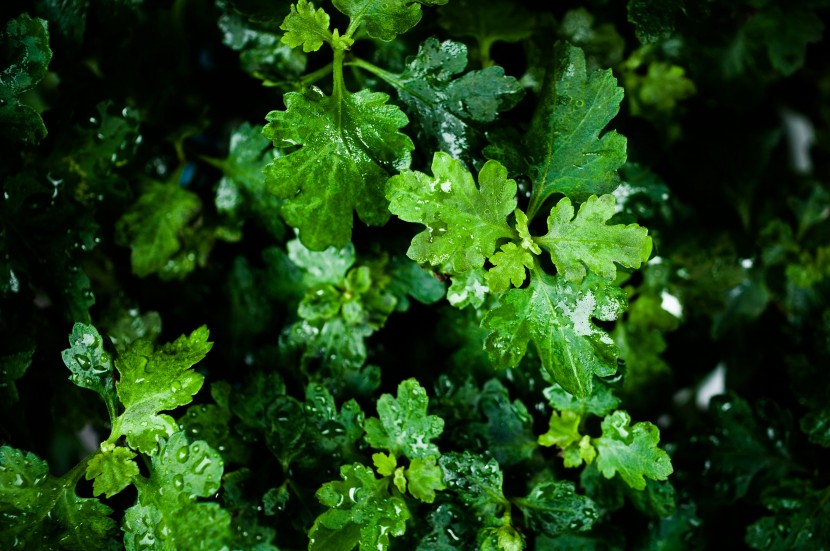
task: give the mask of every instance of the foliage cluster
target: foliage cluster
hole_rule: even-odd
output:
[[[819,54],[830,3],[825,0],[589,0],[552,5],[508,0],[24,0],[0,6],[0,549],[436,550],[604,549],[826,549],[830,539],[830,321],[830,58]]]

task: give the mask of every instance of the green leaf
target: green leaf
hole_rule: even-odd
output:
[[[183,248],[183,234],[202,209],[201,201],[197,195],[171,182],[165,183],[149,181],[144,184],[141,196],[124,214],[118,221],[116,227],[116,241],[121,245],[131,247],[131,260],[133,272],[140,277],[145,277],[153,273],[159,273],[175,264],[175,256]]]
[[[629,268],[637,268],[648,259],[652,249],[652,239],[647,236],[647,229],[635,224],[610,226],[605,223],[615,214],[615,197],[609,194],[600,197],[592,196],[581,205],[575,218],[572,202],[568,197],[563,198],[552,210],[548,218],[548,232],[545,236],[536,238],[536,242],[548,250],[558,271],[571,281],[577,283],[586,276],[586,267],[598,275],[613,280],[616,276],[615,262]]]
[[[584,397],[579,398],[568,392],[557,384],[543,390],[543,394],[553,408],[562,412],[570,411],[582,416],[589,414],[600,416],[605,416],[617,408],[622,401],[614,396],[609,385],[601,381],[594,381],[591,394]]]
[[[592,14],[583,7],[569,10],[562,19],[558,32],[561,38],[582,49],[586,54],[587,69],[591,71],[601,68],[613,67],[623,60],[626,43],[613,24],[605,22],[597,22]]]
[[[8,21],[0,32],[0,51],[3,55],[0,67],[0,139],[27,144],[36,144],[46,136],[47,130],[39,113],[32,107],[19,99],[23,94],[35,88],[44,77],[52,57],[52,52],[49,47],[49,37],[46,21],[24,13]]]
[[[87,480],[94,480],[93,487],[93,493],[96,497],[103,493],[109,498],[118,493],[132,483],[133,478],[139,474],[138,466],[133,459],[137,455],[125,447],[117,447],[105,449],[102,447],[101,451],[89,460],[85,476]]]
[[[291,10],[279,27],[286,32],[280,40],[292,48],[301,46],[304,52],[318,51],[324,42],[332,43],[333,37],[329,28],[330,18],[323,8],[314,9],[314,4],[305,0],[300,0],[295,4],[291,4]]]
[[[387,455],[381,452],[379,452],[372,455],[372,459],[376,469],[381,476],[390,476],[394,473],[397,466],[397,461],[394,454]]]
[[[429,400],[425,390],[415,379],[408,379],[398,385],[397,399],[388,394],[383,394],[377,404],[379,418],[367,418],[364,425],[366,432],[366,440],[373,448],[390,450],[394,455],[403,455],[411,459],[440,455],[437,446],[429,442],[443,433],[444,421],[439,417],[427,414]]]
[[[333,4],[338,10],[351,18],[350,29],[355,28],[359,23],[364,23],[366,32],[373,38],[385,41],[393,40],[397,35],[405,33],[419,22],[421,17],[421,4],[428,5],[445,4],[448,0],[425,0],[418,2],[408,2],[404,0],[333,0]]]
[[[490,291],[497,293],[504,292],[512,286],[519,288],[526,278],[526,269],[534,269],[534,257],[525,249],[512,242],[501,245],[500,251],[495,253],[490,260],[494,266],[488,270],[486,280]]]
[[[451,305],[461,309],[471,304],[476,310],[483,304],[490,290],[486,282],[488,272],[481,268],[477,268],[463,273],[452,276],[451,284],[447,292],[447,300]]]
[[[300,240],[296,239],[288,242],[287,247],[289,257],[293,263],[304,271],[303,281],[307,287],[323,284],[340,285],[342,284],[348,271],[355,263],[355,252],[354,247],[350,242],[341,249],[330,247],[322,251],[313,251],[304,246]]]
[[[443,479],[447,487],[459,496],[462,502],[466,505],[474,507],[482,515],[489,516],[509,506],[509,502],[505,498],[502,490],[503,474],[495,458],[485,462],[481,456],[466,451],[462,453],[452,452],[440,456],[439,463],[444,474]]]
[[[525,405],[518,398],[511,403],[508,391],[498,379],[491,379],[485,383],[481,391],[478,402],[478,407],[487,419],[485,434],[489,451],[496,458],[500,465],[507,467],[531,458],[537,447],[536,441],[532,429],[533,420]]]
[[[371,469],[357,463],[340,467],[340,476],[344,480],[325,483],[316,493],[318,500],[329,509],[319,516],[309,532],[309,550],[350,550],[359,544],[361,551],[375,550],[382,551],[389,549],[391,536],[402,536],[406,529],[406,522],[411,516],[404,501],[398,497],[391,496],[387,489],[387,479],[376,479]]]
[[[415,236],[406,254],[417,262],[441,266],[446,272],[461,273],[482,267],[486,258],[493,255],[498,239],[514,237],[514,232],[507,223],[506,218],[516,207],[516,182],[508,179],[506,169],[497,162],[487,162],[479,172],[479,187],[461,162],[453,159],[446,153],[437,152],[434,156],[432,166],[433,177],[416,171],[405,171],[389,180],[386,191],[391,211],[403,220],[425,225],[428,229]]]
[[[158,439],[169,436],[177,430],[177,424],[167,415],[158,415],[162,411],[169,410],[190,403],[203,384],[204,376],[192,370],[192,366],[203,359],[213,345],[208,340],[209,332],[204,325],[187,336],[182,336],[172,343],[166,344],[155,351],[151,342],[139,340],[114,362],[121,378],[116,386],[119,398],[126,410],[114,421],[112,433],[108,441],[113,442],[121,435],[125,435],[130,446],[148,454],[156,452]]]
[[[402,257],[394,257],[391,262],[390,276],[391,280],[386,290],[397,298],[397,311],[407,311],[409,304],[409,297],[413,298],[423,304],[434,304],[443,298],[446,293],[446,286],[436,278],[432,272],[421,267],[416,263]]]
[[[276,159],[265,168],[266,180],[272,192],[285,201],[281,212],[286,222],[300,230],[300,238],[310,249],[321,250],[329,246],[343,247],[351,240],[352,211],[356,210],[361,220],[370,225],[383,225],[389,216],[382,190],[390,171],[408,168],[410,161],[410,152],[414,147],[410,139],[397,130],[409,122],[398,107],[386,104],[388,95],[362,90],[354,94],[336,88],[333,97],[324,96],[316,89],[303,94],[292,92],[284,96],[286,111],[271,111],[266,117],[269,122],[262,133],[278,147],[300,147]]]
[[[0,355],[0,399],[3,399],[7,404],[11,404],[17,401],[19,397],[15,381],[22,378],[31,363],[35,348],[33,347],[27,347],[20,351],[9,354]]]
[[[411,461],[410,465],[405,471],[405,475],[409,485],[409,491],[415,498],[427,503],[432,503],[435,499],[435,492],[446,488],[443,482],[441,469],[436,463],[436,457],[432,456],[424,458],[416,458]]]
[[[515,106],[523,97],[523,90],[517,79],[505,75],[502,67],[494,66],[463,73],[467,65],[467,47],[462,43],[449,40],[442,42],[431,36],[421,44],[417,55],[408,61],[406,69],[398,75],[391,75],[384,72],[379,75],[395,86],[401,99],[415,114],[422,130],[439,149],[458,159],[468,151],[473,137],[470,126],[475,123],[486,123],[494,121],[500,112],[508,110]]]
[[[552,66],[548,70],[544,87],[525,142],[530,158],[528,174],[534,184],[528,215],[533,217],[546,199],[555,193],[561,193],[576,201],[585,201],[592,195],[601,195],[612,192],[620,182],[617,171],[626,161],[626,139],[612,130],[600,135],[604,128],[617,114],[624,93],[609,70],[597,70],[587,74],[584,52],[578,48],[559,42],[555,45]]]
[[[576,493],[573,483],[569,482],[543,482],[535,485],[526,498],[518,498],[513,501],[523,513],[530,528],[536,531],[552,536],[567,532],[582,531],[589,531],[599,516],[599,512],[593,501],[589,498]]]
[[[487,312],[481,324],[489,333],[484,346],[496,366],[515,367],[524,356],[529,342],[533,340],[543,366],[555,381],[567,391],[579,398],[588,396],[592,393],[594,375],[607,376],[616,372],[617,349],[608,334],[593,323],[593,318],[608,321],[616,319],[625,309],[625,299],[623,291],[591,273],[579,284],[574,284],[561,277],[550,277],[536,270],[527,288],[509,290],[501,297],[499,305]]]
[[[82,471],[75,469],[59,479],[50,475],[47,463],[32,453],[26,453],[8,446],[1,446],[0,451],[0,516],[3,520],[3,528],[0,532],[0,548],[9,549],[18,547],[29,549],[55,549],[60,548],[78,551],[102,548],[115,530],[115,523],[109,516],[113,510],[94,498],[79,498],[75,492],[75,487]]]
[[[231,134],[229,152],[226,160],[207,158],[205,160],[222,171],[224,175],[216,188],[215,203],[217,211],[238,220],[237,223],[241,225],[244,219],[251,216],[274,237],[282,239],[286,231],[279,217],[281,201],[266,191],[265,178],[262,170],[274,159],[276,151],[262,135],[262,127],[244,123]]]
[[[804,481],[796,479],[791,481],[784,481],[777,487],[770,488],[763,494],[763,504],[773,514],[762,518],[747,527],[745,542],[752,548],[773,551],[820,548],[830,537],[830,487],[816,489]]]
[[[77,386],[95,391],[105,400],[111,414],[115,414],[116,390],[113,375],[113,365],[109,354],[104,350],[103,339],[95,327],[81,323],[75,323],[72,333],[69,337],[70,347],[62,352],[62,358],[65,365],[72,373],[69,378]]]
[[[673,471],[670,459],[667,453],[659,448],[659,429],[651,423],[641,422],[629,427],[631,419],[625,411],[617,411],[603,419],[602,425],[603,436],[592,441],[597,450],[597,467],[606,478],[612,478],[616,472],[632,488],[642,490],[646,484],[644,476],[656,480],[665,480]]]
[[[159,443],[159,452],[152,457],[150,479],[138,478],[134,482],[138,490],[137,503],[126,510],[123,522],[125,548],[130,551],[146,548],[150,544],[155,550],[172,551],[186,547],[204,550],[221,549],[231,539],[230,514],[215,503],[196,502],[196,497],[210,497],[218,491],[222,480],[223,462],[218,453],[202,441],[189,442],[184,433],[178,432]]]
[[[563,449],[567,448],[572,444],[577,443],[582,437],[579,431],[579,426],[582,419],[580,415],[571,411],[563,411],[561,414],[555,410],[551,415],[549,422],[549,428],[547,432],[539,436],[538,440],[540,445],[547,446],[557,446]]]

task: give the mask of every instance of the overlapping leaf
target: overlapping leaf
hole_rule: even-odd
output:
[[[65,365],[72,373],[70,380],[77,386],[95,391],[104,399],[111,413],[115,413],[116,393],[112,362],[109,353],[105,351],[102,338],[95,327],[81,323],[76,323],[69,338],[70,348],[63,351],[62,356]]]
[[[615,320],[625,309],[625,297],[623,291],[591,273],[579,284],[572,283],[559,276],[551,277],[535,271],[528,288],[508,290],[501,298],[499,305],[485,315],[481,325],[490,332],[484,345],[489,355],[497,365],[508,367],[517,365],[524,356],[529,342],[533,342],[544,367],[558,384],[578,398],[591,394],[594,375],[603,376],[613,374],[616,370],[617,348],[606,332],[595,325],[592,318],[607,321]]]
[[[507,170],[497,162],[488,162],[480,169],[477,187],[472,176],[461,163],[445,153],[437,152],[432,163],[433,177],[414,171],[406,171],[390,179],[385,193],[390,201],[390,210],[403,220],[423,224],[428,228],[414,237],[406,255],[418,262],[441,266],[446,272],[461,273],[482,267],[486,258],[493,256],[498,239],[513,237],[514,232],[507,222],[507,217],[516,207],[516,183],[507,178]]]
[[[577,283],[585,277],[586,267],[606,279],[614,279],[616,272],[615,262],[630,268],[637,268],[650,256],[653,241],[647,235],[647,229],[635,224],[610,226],[605,223],[615,214],[615,197],[609,194],[600,197],[592,196],[581,205],[575,219],[572,201],[565,196],[552,210],[548,218],[549,231],[545,236],[537,238],[536,242],[547,249],[558,271],[571,281]]]
[[[408,2],[404,0],[333,0],[334,6],[352,19],[352,25],[362,22],[365,26],[366,32],[373,38],[385,41],[390,41],[400,34],[404,33],[416,25],[421,19],[421,5],[430,5],[446,4],[448,0],[421,0],[417,2]]]
[[[323,8],[314,9],[314,4],[305,0],[300,0],[292,5],[288,14],[280,27],[285,33],[280,41],[293,48],[301,46],[304,52],[311,52],[319,50],[323,43],[332,41],[332,34],[329,28],[330,18]]]
[[[588,531],[599,517],[599,512],[593,501],[589,498],[576,493],[573,483],[569,482],[543,482],[535,485],[526,498],[515,499],[515,502],[524,514],[530,527],[549,536],[554,536],[564,532]]]
[[[274,142],[274,146],[286,148],[300,147],[274,160],[265,170],[266,180],[271,190],[284,202],[282,212],[285,221],[300,230],[300,238],[310,249],[321,250],[329,246],[343,247],[350,241],[353,209],[366,224],[379,225],[386,223],[389,215],[383,193],[383,187],[390,170],[402,170],[410,165],[410,152],[414,147],[410,139],[397,130],[408,123],[407,117],[395,106],[386,104],[388,95],[361,90],[354,95],[336,87],[334,96],[325,96],[317,90],[284,95],[286,110],[269,112],[263,134]]]

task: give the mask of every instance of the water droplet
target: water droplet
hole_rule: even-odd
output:
[[[181,463],[186,463],[189,458],[189,449],[186,447],[182,447],[184,448],[179,449],[177,453],[177,460]]]
[[[182,488],[184,483],[182,475],[176,475],[173,477],[173,481],[175,488],[180,489]]]

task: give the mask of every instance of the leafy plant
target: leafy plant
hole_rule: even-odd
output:
[[[830,78],[821,42],[830,5],[824,0],[711,2],[573,2],[549,7],[503,0],[302,0],[26,1],[0,6],[0,548],[6,549],[500,550],[539,549],[825,549],[829,538],[827,458],[830,443],[829,280]]]

